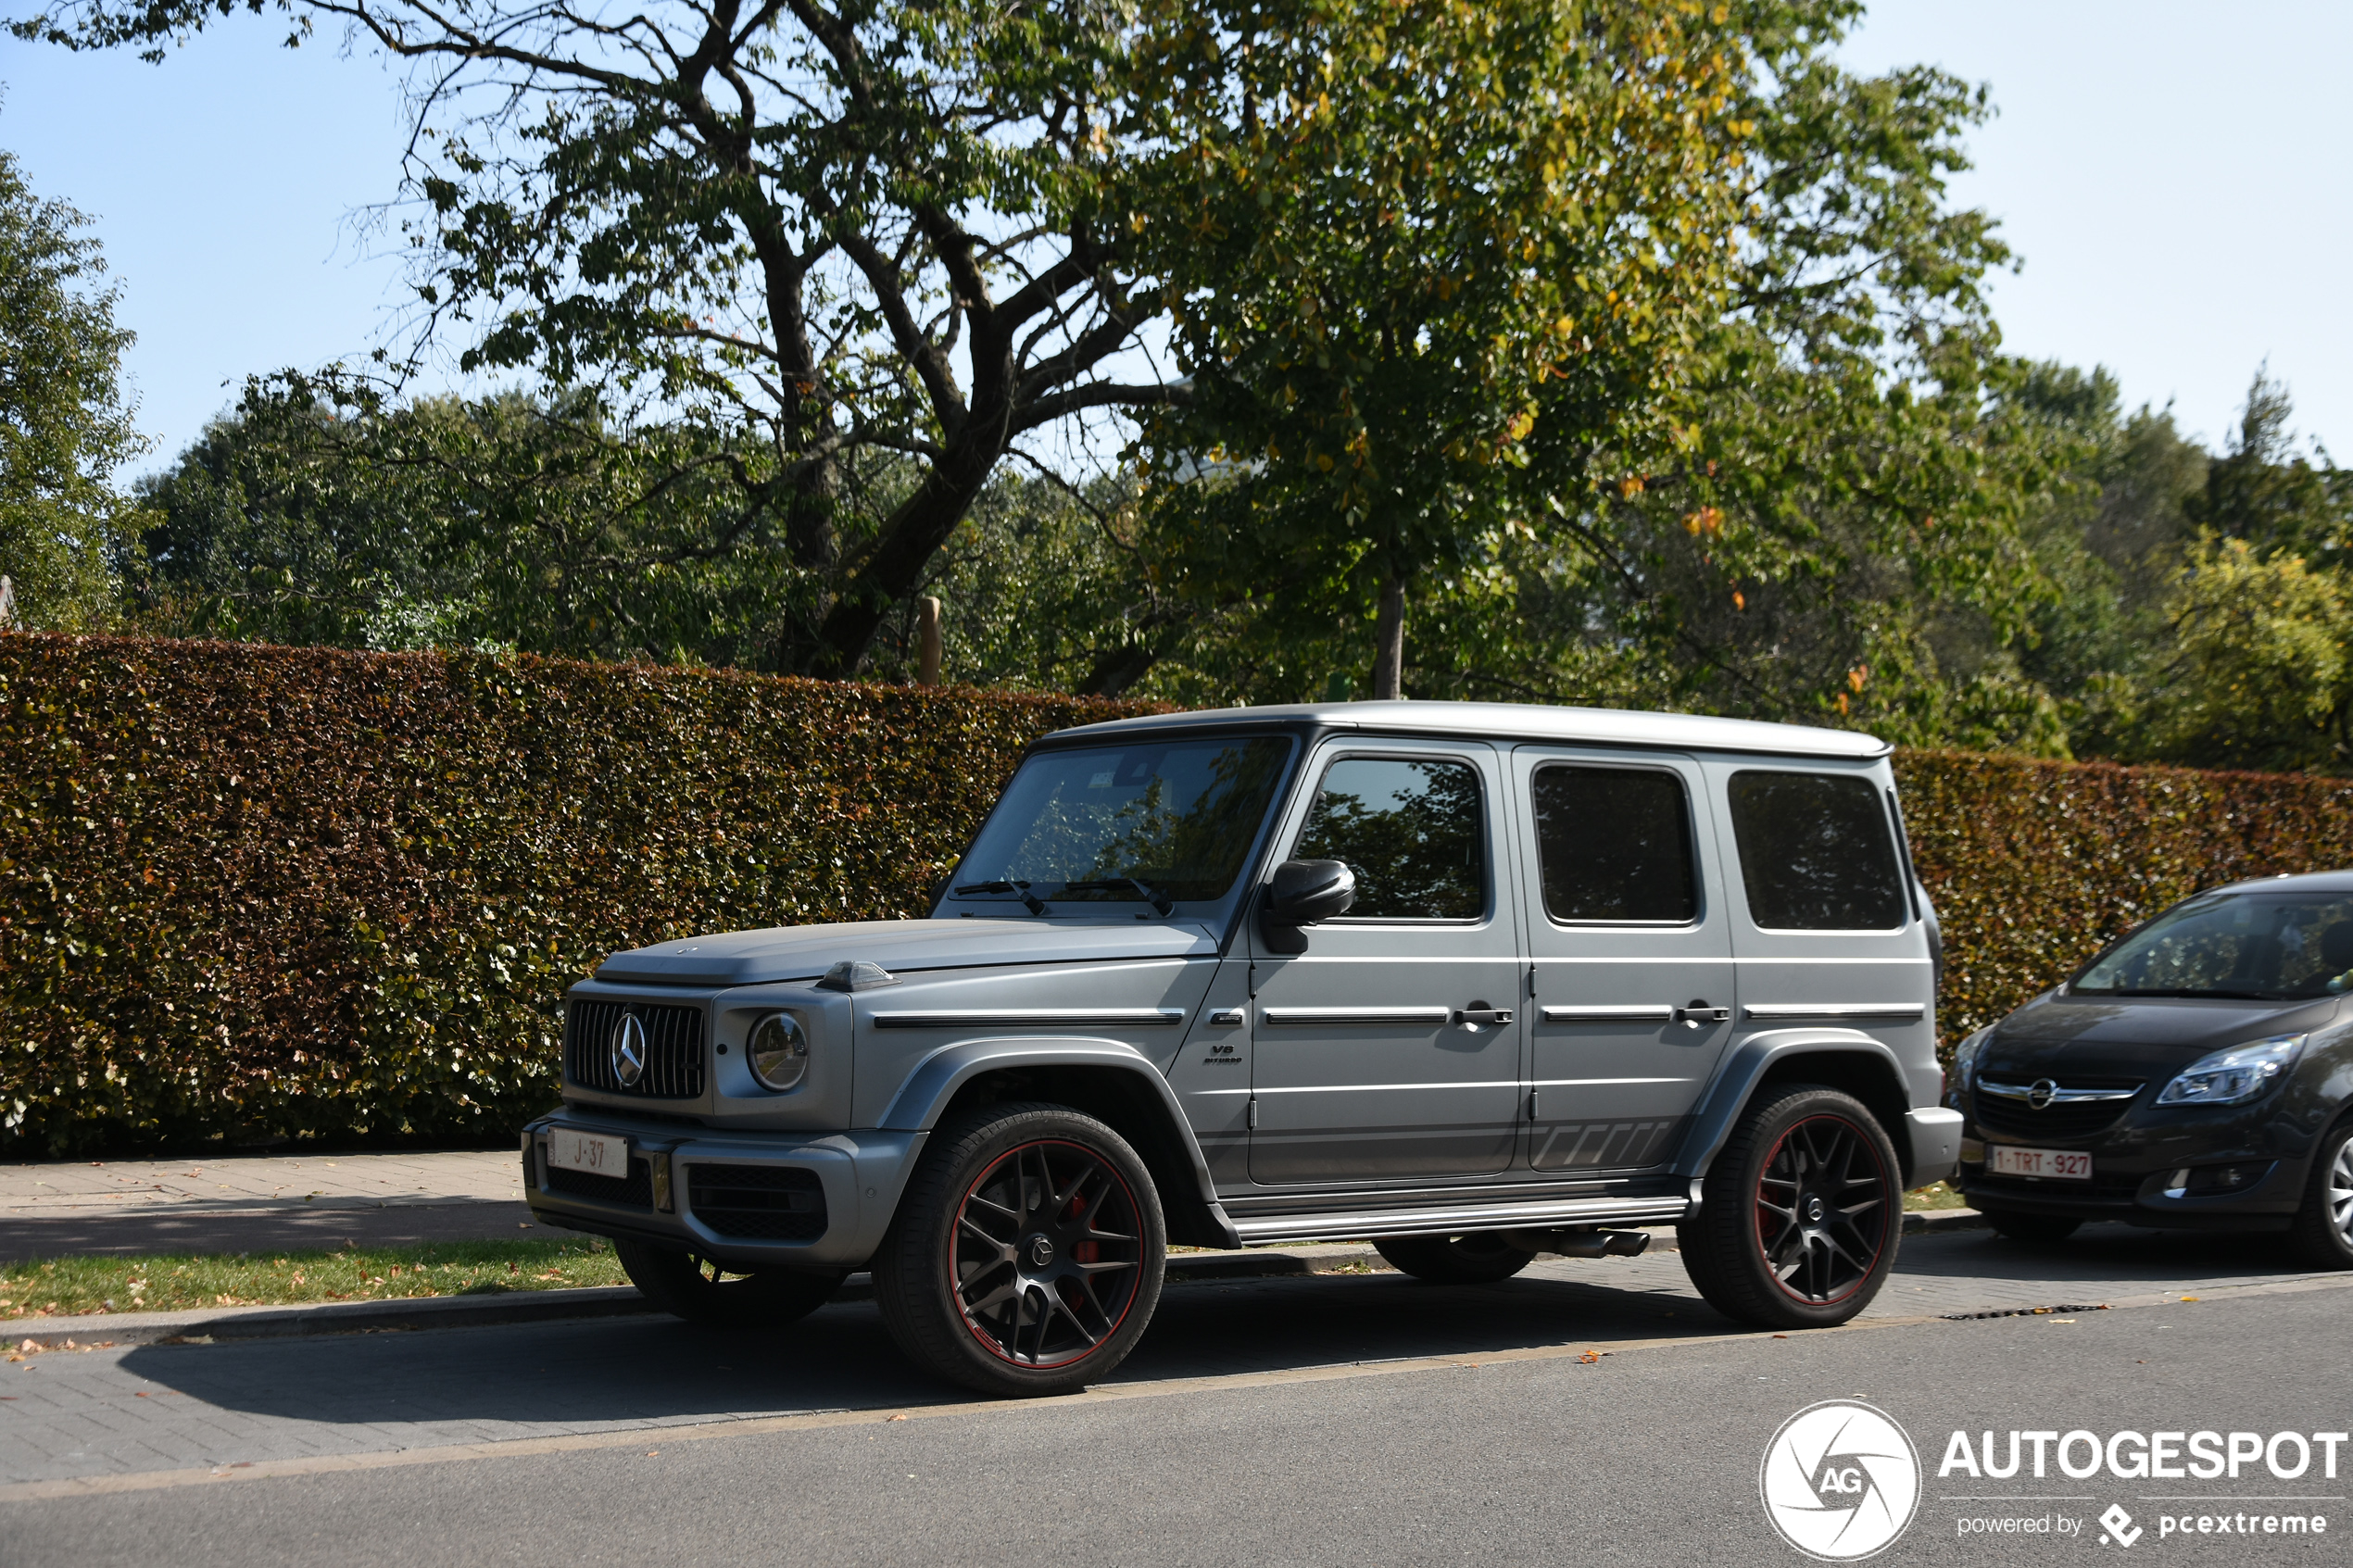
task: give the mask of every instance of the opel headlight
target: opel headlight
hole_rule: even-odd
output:
[[[768,1089],[782,1091],[796,1087],[806,1074],[810,1049],[805,1033],[791,1015],[779,1013],[763,1019],[752,1029],[747,1053],[755,1077]]]
[[[1953,1093],[1965,1093],[1972,1085],[1978,1060],[1983,1046],[1992,1035],[1994,1026],[1988,1025],[1969,1035],[1956,1047],[1949,1086]]]
[[[2172,1079],[2158,1095],[2156,1104],[2231,1104],[2247,1101],[2263,1092],[2296,1060],[2308,1036],[2300,1034],[2277,1035],[2234,1047],[2200,1059]]]

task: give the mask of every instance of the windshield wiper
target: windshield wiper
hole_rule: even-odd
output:
[[[2277,995],[2252,991],[2197,988],[2149,988],[2145,989],[2119,989],[2099,994],[2125,997],[2134,997],[2269,1000],[2283,1000],[2287,998]]]
[[[1034,916],[1047,913],[1047,905],[1029,892],[1029,882],[999,880],[954,885],[951,892],[960,897],[975,894],[1014,894]]]
[[[1066,882],[1062,886],[1063,893],[1080,892],[1115,892],[1131,888],[1161,916],[1165,917],[1173,912],[1175,899],[1169,896],[1133,877],[1118,876],[1110,878]]]

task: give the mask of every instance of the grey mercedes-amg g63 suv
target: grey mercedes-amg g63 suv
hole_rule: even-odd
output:
[[[898,1343],[934,1372],[986,1392],[1061,1392],[1110,1373],[1139,1341],[1158,1300],[1166,1248],[1368,1236],[1401,1271],[1434,1283],[1500,1281],[1542,1252],[1639,1251],[1643,1223],[1678,1223],[1685,1265],[1708,1301],[1739,1321],[1783,1327],[1839,1323],[1863,1310],[1893,1265],[1905,1189],[1955,1172],[1961,1116],[1941,1105],[1933,1017],[1937,928],[1906,847],[1886,746],[1859,734],[1702,718],[1554,708],[1405,701],[1191,712],[1060,731],[1031,748],[925,919],[734,932],[615,954],[568,997],[561,1109],[524,1132],[526,1190],[541,1220],[612,1237],[629,1274],[655,1303],[703,1322],[776,1325],[812,1311],[863,1267]]]

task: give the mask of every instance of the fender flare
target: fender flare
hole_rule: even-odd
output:
[[[1693,1124],[1671,1170],[1674,1175],[1690,1178],[1693,1201],[1698,1201],[1700,1185],[1766,1074],[1777,1066],[1805,1057],[1834,1054],[1869,1056],[1884,1068],[1892,1096],[1908,1108],[1910,1098],[1903,1065],[1892,1048],[1874,1037],[1852,1028],[1816,1026],[1765,1032],[1749,1036],[1728,1054],[1694,1112]],[[1907,1173],[1913,1165],[1908,1128],[1900,1117],[1883,1129],[1896,1148],[1899,1163]]]
[[[1163,1134],[1186,1160],[1194,1185],[1193,1198],[1205,1207],[1210,1224],[1228,1238],[1227,1245],[1237,1248],[1243,1244],[1218,1199],[1208,1165],[1171,1086],[1160,1070],[1135,1047],[1113,1038],[1061,1036],[993,1036],[950,1043],[936,1049],[918,1063],[876,1123],[882,1131],[927,1132],[934,1129],[960,1089],[986,1073],[1023,1068],[1111,1070],[1150,1089],[1149,1099],[1159,1109]]]

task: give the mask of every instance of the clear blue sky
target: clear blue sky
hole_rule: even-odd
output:
[[[2017,351],[2116,370],[2130,402],[2173,400],[2183,428],[2220,444],[2259,361],[2293,388],[2300,429],[2335,443],[2341,459],[2353,463],[2353,320],[2337,303],[2353,231],[2344,183],[2353,136],[2338,76],[2353,51],[2353,6],[2312,4],[2164,5],[1883,0],[1848,50],[1857,68],[1927,61],[1992,85],[2000,116],[1972,142],[1977,164],[1956,195],[1995,213],[2025,265],[1994,290],[2009,344]],[[341,58],[333,44],[282,49],[283,24],[243,15],[153,68],[130,56],[77,56],[0,39],[0,144],[20,155],[36,187],[91,212],[124,292],[120,319],[140,337],[128,360],[158,463],[193,438],[247,373],[366,353],[404,302],[396,265],[351,229],[358,213],[394,195],[403,129],[396,79],[368,57]]]

